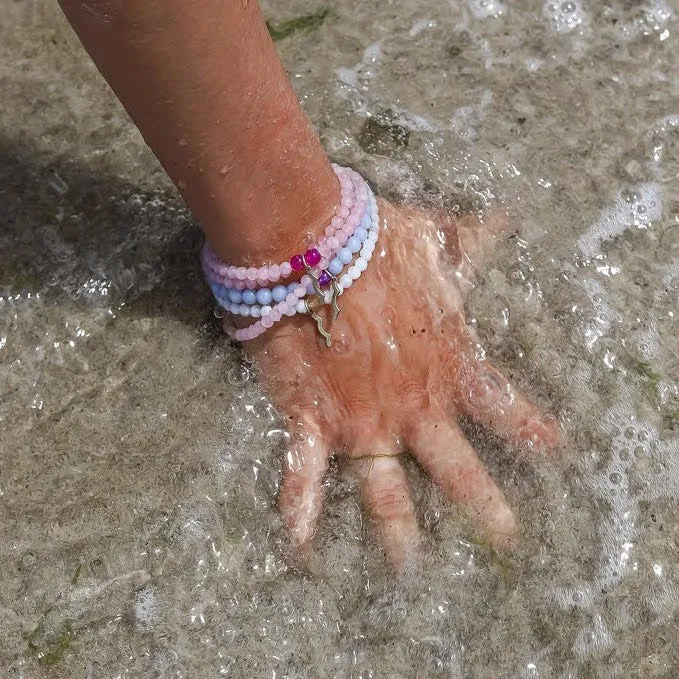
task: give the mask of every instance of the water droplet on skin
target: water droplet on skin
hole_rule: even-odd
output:
[[[635,428],[633,427],[628,427],[625,431],[625,436],[628,440],[629,439],[633,438],[636,434],[637,433]]]
[[[629,460],[630,456],[630,450],[625,448],[620,451],[619,456],[621,460],[625,461]]]
[[[561,6],[561,11],[566,14],[568,14],[572,13],[576,10],[576,6],[574,2],[570,1],[566,1],[568,2],[564,2]]]
[[[623,478],[621,474],[617,472],[614,472],[610,474],[609,478],[612,483],[616,484],[616,485],[621,483]]]
[[[248,380],[250,376],[250,370],[244,365],[235,365],[228,371],[227,378],[228,382],[233,386],[243,386]]]
[[[637,458],[644,456],[645,452],[645,448],[642,446],[638,446],[634,448],[634,456]]]

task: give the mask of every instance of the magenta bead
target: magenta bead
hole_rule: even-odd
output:
[[[304,259],[302,255],[297,254],[292,257],[289,261],[292,270],[296,271],[300,271],[304,269]]]
[[[304,259],[309,266],[316,266],[319,262],[321,258],[319,251],[315,248],[311,248],[304,254]]]

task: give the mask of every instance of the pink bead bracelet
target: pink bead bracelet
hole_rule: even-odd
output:
[[[366,209],[368,198],[367,185],[360,175],[351,169],[333,164],[333,168],[339,180],[341,188],[341,201],[332,219],[325,229],[325,234],[303,254],[295,254],[289,261],[258,268],[237,267],[223,263],[206,244],[202,254],[204,268],[209,272],[210,279],[217,281],[228,287],[243,290],[275,283],[307,268],[318,269],[313,272],[317,277],[322,275],[329,262],[345,244],[358,226]]]

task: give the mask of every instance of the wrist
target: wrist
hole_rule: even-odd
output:
[[[200,189],[200,195],[193,197],[183,190],[185,197],[200,220],[212,248],[222,259],[244,266],[256,266],[286,258],[292,252],[303,251],[304,246],[319,236],[332,217],[339,202],[340,190],[338,180],[311,124],[295,102],[297,109],[281,120],[269,121],[246,139],[211,179],[211,185]]]

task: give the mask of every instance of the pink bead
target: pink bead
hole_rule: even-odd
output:
[[[340,207],[340,208],[337,213],[338,216],[344,219],[346,219],[349,215],[350,210],[345,207]]]
[[[245,283],[245,287],[248,289],[253,289],[258,286],[255,280],[246,280]]]
[[[305,296],[306,292],[306,289],[304,285],[300,284],[296,286],[295,291],[295,295],[297,298],[301,298]]]
[[[312,266],[316,266],[319,262],[321,258],[319,251],[315,248],[311,248],[304,254],[304,259],[307,265]]]
[[[274,322],[272,315],[270,314],[261,319],[261,323],[264,328],[269,328],[273,326]]]
[[[246,278],[250,281],[256,281],[258,276],[258,271],[256,268],[252,267],[247,269],[246,274]]]
[[[287,315],[288,311],[290,307],[288,303],[284,302],[280,304],[277,306],[278,309],[282,315]]]
[[[261,280],[268,281],[268,266],[263,266],[258,269],[258,280]]]
[[[330,246],[326,243],[324,244],[319,246],[318,250],[321,255],[322,258],[326,258],[330,255],[331,250]]]
[[[311,282],[311,278],[307,275],[304,275],[301,279],[301,285],[305,287],[305,289],[308,287]]]
[[[274,282],[278,281],[280,278],[280,267],[277,265],[273,265],[269,267],[269,273],[268,275],[269,281]]]
[[[245,284],[243,281],[239,280],[235,282],[235,288],[238,290],[244,290],[245,288]]]
[[[302,255],[297,254],[299,255],[295,255],[289,260],[292,270],[296,271],[300,271],[304,269],[304,261]]]
[[[285,301],[284,303],[288,305],[292,305],[296,304],[297,300],[297,298],[296,294],[291,293],[286,296]]]
[[[340,228],[343,224],[344,222],[342,218],[337,216],[336,216],[332,218],[330,225],[334,229]]]
[[[335,231],[335,227],[331,226],[333,225],[331,224],[327,226],[324,232],[327,237],[328,235],[328,237],[333,235]]]
[[[238,267],[236,270],[236,277],[240,280],[244,280],[246,277],[246,268],[244,267]]]
[[[336,251],[340,246],[338,238],[334,236],[329,238],[327,243],[328,245],[332,251]]]
[[[324,270],[325,269],[329,266],[329,262],[327,258],[322,258],[319,263],[319,268]]]
[[[286,262],[280,265],[280,272],[282,277],[288,277],[290,276],[292,272],[292,268],[290,262]]]

